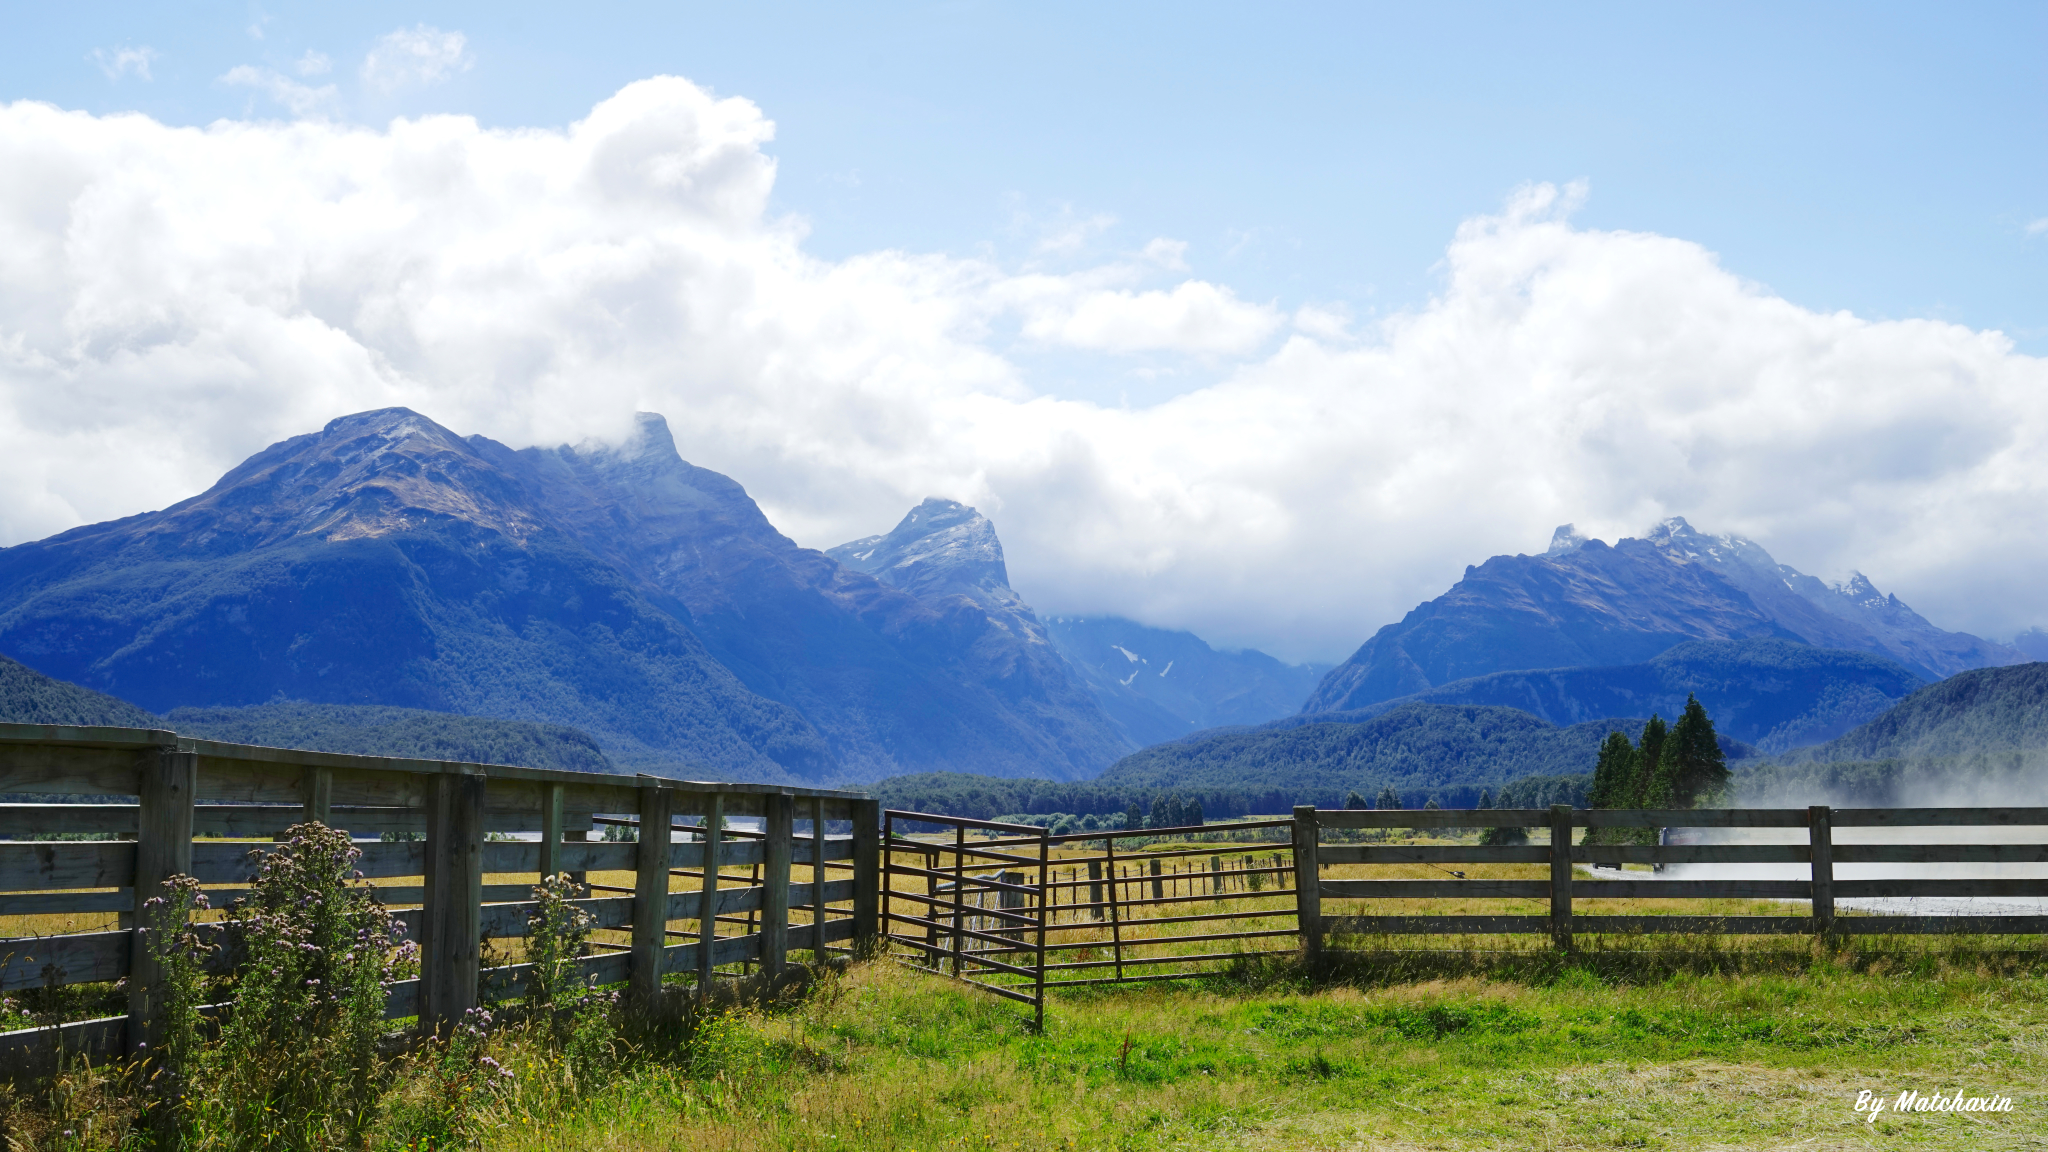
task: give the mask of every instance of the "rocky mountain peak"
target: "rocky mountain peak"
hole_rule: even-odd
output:
[[[1544,555],[1550,557],[1568,555],[1589,543],[1589,538],[1579,532],[1573,524],[1565,524],[1557,527]]]
[[[992,523],[975,509],[953,500],[931,497],[912,509],[889,533],[853,541],[828,550],[828,554],[847,567],[870,574],[891,585],[919,595],[955,592],[979,596],[994,594],[1006,599],[1015,598],[1009,587],[1002,547]]]

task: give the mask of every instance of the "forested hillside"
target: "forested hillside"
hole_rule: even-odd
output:
[[[180,708],[169,712],[160,723],[185,735],[228,742],[356,754],[598,772],[617,771],[588,733],[565,726],[466,716],[388,706],[359,706],[285,702],[236,708]]]
[[[166,727],[158,717],[119,698],[50,677],[4,656],[0,656],[0,722],[53,725],[109,726],[148,729]]]
[[[1255,729],[1223,732],[1143,749],[1112,766],[1097,782],[1103,785],[1210,790],[1282,791],[1304,797],[1340,797],[1354,789],[1370,796],[1388,784],[1405,794],[1498,788],[1511,780],[1540,775],[1572,776],[1590,771],[1608,731],[1639,731],[1644,720],[1613,718],[1560,727],[1514,708],[1408,704],[1371,718],[1309,717]],[[1731,759],[1754,753],[1747,745],[1723,740]]]

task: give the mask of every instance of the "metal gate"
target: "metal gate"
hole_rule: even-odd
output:
[[[1218,963],[1253,959],[1300,946],[1293,820],[1244,821],[1231,824],[1136,830],[1106,829],[1055,836],[1037,827],[892,809],[885,814],[883,911],[889,940],[908,952],[900,958],[1031,1006],[1041,1025],[1046,987],[1195,978],[1215,974]]]
[[[889,810],[885,815],[882,911],[889,941],[912,948],[919,964],[1033,1008],[1034,1026],[1042,1028],[1051,836],[1042,828],[931,814]],[[969,829],[984,832],[983,840],[968,844]],[[913,838],[912,829],[929,838]]]

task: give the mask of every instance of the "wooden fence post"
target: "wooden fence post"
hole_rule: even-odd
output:
[[[699,941],[697,991],[700,997],[708,997],[715,969],[716,922],[719,900],[719,853],[721,848],[724,817],[724,794],[715,792],[709,797],[702,836],[703,856],[701,872],[702,881],[699,910]]]
[[[868,957],[879,952],[883,933],[882,917],[883,875],[881,860],[880,800],[864,799],[851,802],[854,876],[854,938],[856,954]]]
[[[564,814],[563,801],[564,787],[558,783],[543,783],[541,787],[541,835],[538,865],[538,877],[544,881],[557,875],[561,870]]]
[[[1550,815],[1551,841],[1550,866],[1550,908],[1551,932],[1555,947],[1569,951],[1572,947],[1572,863],[1573,809],[1568,803],[1551,806]]]
[[[1106,917],[1102,905],[1103,901],[1102,876],[1102,861],[1091,858],[1088,862],[1090,914],[1092,919],[1099,921]]]
[[[1296,806],[1294,810],[1293,841],[1298,928],[1302,938],[1302,959],[1311,972],[1319,972],[1322,962],[1323,930],[1320,912],[1320,886],[1318,861],[1319,826],[1314,806]]]
[[[794,798],[786,793],[764,796],[763,887],[760,895],[762,926],[759,942],[763,972],[768,990],[772,990],[785,968],[789,948],[790,886],[792,875]]]
[[[1815,933],[1824,938],[1833,933],[1835,915],[1832,879],[1831,808],[1826,805],[1814,805],[1809,808],[1811,909]]]
[[[165,748],[142,758],[139,774],[139,809],[133,886],[134,910],[130,974],[128,984],[129,1018],[126,1044],[131,1052],[161,1044],[161,973],[150,956],[143,905],[160,894],[163,881],[176,874],[190,874],[198,756]]]
[[[301,822],[318,822],[332,827],[332,769],[323,767],[307,767],[302,770],[302,813]]]
[[[666,938],[672,860],[671,835],[673,792],[655,784],[639,788],[639,818],[629,966],[629,998],[643,1011],[651,1012],[658,1003]]]
[[[1152,899],[1157,900],[1163,899],[1164,895],[1161,877],[1161,861],[1155,858],[1150,863],[1150,871],[1152,878]]]
[[[481,944],[481,875],[486,777],[446,771],[434,777],[428,787],[425,887],[422,916],[421,1024],[430,1032],[443,1033],[461,1022],[466,1012],[477,1006]]]
[[[808,806],[808,814],[812,823],[811,849],[812,855],[810,915],[813,926],[812,943],[813,963],[822,963],[826,957],[826,943],[824,936],[828,902],[825,898],[825,887],[828,882],[825,856],[827,848],[826,838],[825,802],[823,797],[812,797]]]

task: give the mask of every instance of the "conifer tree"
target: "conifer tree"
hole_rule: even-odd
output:
[[[1151,807],[1149,826],[1155,828],[1169,827],[1172,822],[1172,807],[1175,803],[1167,793],[1161,793],[1156,795]]]
[[[1728,783],[1729,773],[1710,718],[1694,696],[1689,695],[1684,711],[1663,742],[1649,789],[1652,804],[1657,807],[1688,808],[1696,806],[1700,800],[1721,790]]]
[[[1189,799],[1182,809],[1182,821],[1190,827],[1197,827],[1205,824],[1205,817],[1199,796],[1194,796]]]
[[[1354,789],[1347,792],[1344,801],[1344,808],[1348,810],[1361,810],[1368,809],[1372,806],[1361,793]]]
[[[1375,808],[1382,810],[1396,810],[1401,809],[1403,805],[1398,793],[1389,785],[1384,785],[1378,793],[1375,802]]]
[[[1644,728],[1631,761],[1629,799],[1625,807],[1648,808],[1654,807],[1652,787],[1668,731],[1666,723],[1659,714],[1653,714]]]
[[[1126,808],[1124,829],[1135,831],[1144,827],[1144,812],[1136,800],[1132,800]]]
[[[1595,809],[1610,809],[1630,806],[1634,798],[1633,778],[1636,749],[1624,732],[1618,730],[1610,732],[1600,750],[1593,779],[1589,792],[1588,806]],[[1588,830],[1585,842],[1589,844],[1616,842],[1615,829],[1595,827]]]

